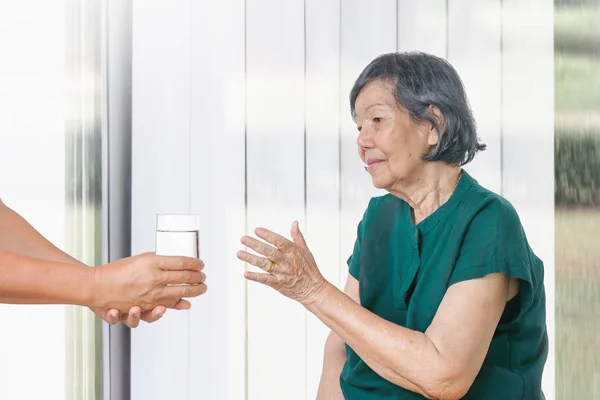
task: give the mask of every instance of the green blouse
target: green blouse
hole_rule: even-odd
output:
[[[457,282],[485,277],[488,273],[501,272],[520,280],[520,292],[506,306],[481,369],[465,399],[505,400],[520,399],[535,400],[544,398],[541,388],[541,377],[548,350],[542,261],[535,256],[528,243],[517,213],[510,202],[481,186],[464,170],[456,188],[449,200],[416,226],[412,222],[410,205],[390,194],[372,199],[358,227],[358,235],[352,256],[348,259],[349,271],[359,282],[361,305],[386,320],[423,333],[430,324],[449,286]],[[397,386],[381,377],[362,361],[350,347],[346,346],[347,359],[340,378],[341,387],[346,400],[423,399],[420,395]]]

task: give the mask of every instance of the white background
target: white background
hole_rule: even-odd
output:
[[[20,2],[0,1],[0,196],[7,205],[14,208],[47,238],[59,247],[65,247],[65,113],[64,100],[66,96],[65,71],[65,55],[66,7],[64,1],[29,0]],[[66,344],[67,306],[26,306],[0,305],[0,399],[31,399],[63,400],[66,395]]]
[[[242,235],[261,225],[288,235],[292,221],[298,219],[325,277],[340,286],[348,273],[345,261],[352,250],[357,225],[370,197],[376,194],[356,155],[356,131],[349,114],[348,93],[361,70],[379,53],[418,49],[448,58],[463,78],[482,139],[489,147],[466,168],[483,185],[506,196],[517,207],[534,251],[545,261],[551,351],[544,378],[545,398],[554,399],[554,312],[553,95],[553,2],[540,0],[421,0],[335,1],[226,0],[215,2],[149,0],[133,2],[133,253],[154,250],[155,213],[190,212],[201,214],[201,254],[207,266],[209,293],[194,301],[190,313],[168,313],[161,322],[136,329],[132,334],[132,399],[163,399],[315,399],[327,329],[303,308],[266,288],[243,282],[244,265],[234,257]]]

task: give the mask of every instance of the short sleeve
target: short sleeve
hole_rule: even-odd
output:
[[[520,286],[521,304],[520,314],[531,304],[536,283],[534,278],[537,272],[533,269],[541,264],[531,251],[517,213],[510,203],[501,198],[491,200],[484,205],[471,221],[463,237],[460,252],[450,279],[449,285],[466,280],[482,278],[491,273],[505,273],[510,278],[517,278],[522,282]]]
[[[360,268],[361,248],[363,232],[364,217],[358,225],[357,232],[357,237],[355,242],[353,251],[352,255],[348,258],[347,263],[349,268],[349,272],[355,279],[360,280]]]

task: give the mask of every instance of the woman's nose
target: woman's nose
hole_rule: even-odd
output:
[[[373,147],[373,139],[368,129],[363,128],[359,133],[357,139],[357,146],[363,150],[365,150]]]

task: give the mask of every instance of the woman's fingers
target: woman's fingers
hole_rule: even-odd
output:
[[[304,237],[299,228],[299,225],[297,221],[294,221],[292,225],[291,234],[292,238],[296,244],[306,249],[308,249],[308,247],[304,238]]]
[[[164,271],[165,279],[165,283],[170,284],[188,284],[193,285],[202,283],[206,280],[206,276],[204,272],[196,271]]]
[[[244,277],[249,280],[270,286],[272,286],[277,282],[277,278],[270,274],[265,273],[245,272]]]
[[[269,259],[274,261],[279,262],[283,261],[282,255],[280,251],[276,248],[268,244],[249,236],[245,236],[241,238],[241,243],[253,250],[257,253],[262,255]]]
[[[252,265],[267,271],[271,268],[271,262],[270,260],[247,252],[242,250],[237,252],[237,257],[241,260],[246,262]]]
[[[274,246],[278,249],[285,253],[290,252],[294,249],[294,243],[293,243],[284,237],[269,230],[264,228],[256,228],[254,232],[260,238],[264,240]]]

